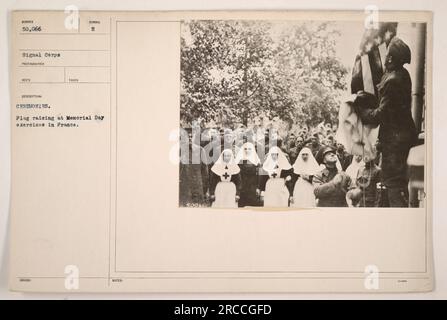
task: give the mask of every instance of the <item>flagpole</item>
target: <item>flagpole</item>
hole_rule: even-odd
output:
[[[425,89],[424,91],[425,83],[425,67],[426,35],[426,24],[422,23],[417,23],[415,27],[416,31],[415,51],[413,55],[413,60],[415,64],[415,75],[413,80],[412,97],[412,108],[411,106],[412,116],[419,134],[421,132],[422,124],[423,107],[424,103]]]

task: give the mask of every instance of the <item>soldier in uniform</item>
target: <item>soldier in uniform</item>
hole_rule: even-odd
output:
[[[394,37],[390,42],[385,60],[386,71],[378,85],[379,100],[377,108],[366,107],[360,103],[355,102],[354,104],[360,117],[365,124],[371,124],[380,125],[378,151],[382,152],[382,179],[387,191],[388,200],[391,207],[408,207],[408,196],[407,159],[410,148],[415,145],[417,137],[416,128],[411,115],[411,79],[409,73],[403,66],[411,61],[411,53],[409,48],[401,39]],[[360,93],[356,100],[361,99],[364,94]]]
[[[352,185],[353,189],[350,190],[347,195],[348,204],[358,207],[377,207],[379,198],[377,186],[380,182],[381,178],[381,170],[375,163],[375,159],[370,159],[367,157],[365,157],[365,162],[361,164],[356,174],[356,176],[352,181]]]
[[[312,181],[314,188],[314,194],[317,200],[317,207],[347,207],[346,194],[351,183],[350,177],[344,172],[337,168],[337,158],[334,148],[327,146],[322,146],[318,152],[316,159],[319,164],[324,164],[324,169],[323,169],[315,175]]]

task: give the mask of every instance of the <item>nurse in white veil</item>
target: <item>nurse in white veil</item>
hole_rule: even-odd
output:
[[[292,167],[284,154],[280,148],[275,146],[270,149],[266,157],[266,159],[262,167],[262,171],[263,173],[260,179],[260,184],[261,196],[264,202],[264,207],[288,207],[289,205],[290,191],[286,184],[287,182],[291,180],[292,171]]]
[[[294,186],[291,207],[298,207],[302,208],[315,207],[316,204],[312,182],[313,177],[319,170],[319,166],[312,153],[309,148],[305,147],[300,152],[293,166],[294,174],[298,177]]]
[[[242,145],[236,157],[236,163],[239,165],[240,169],[241,182],[240,197],[238,204],[239,207],[252,206],[259,206],[259,192],[258,185],[260,164],[260,160],[256,152],[255,146],[251,142],[247,142]]]
[[[210,191],[211,199],[214,200],[211,207],[218,208],[237,208],[237,202],[239,198],[240,185],[241,181],[240,176],[240,169],[235,160],[232,150],[226,148],[221,154],[216,162],[211,169],[211,176]]]

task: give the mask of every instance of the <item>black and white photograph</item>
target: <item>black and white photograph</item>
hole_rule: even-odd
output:
[[[380,1],[374,5],[351,0],[353,4],[315,3],[286,6],[284,2],[257,7],[240,3],[201,3],[189,9],[186,4],[128,8],[112,6],[27,9],[25,5],[9,11],[3,46],[9,70],[4,92],[7,130],[9,168],[5,212],[4,258],[0,264],[0,298],[94,296],[165,298],[187,296],[231,301],[223,304],[181,303],[166,309],[167,317],[279,314],[282,309],[268,302],[277,299],[374,299],[443,298],[447,291],[447,255],[443,246],[447,241],[443,177],[443,123],[447,116],[443,87],[446,68],[447,42],[442,39],[443,10],[441,4]],[[252,298],[266,301],[257,305]],[[248,298],[249,304],[236,302]]]
[[[241,208],[260,207],[273,208],[362,207],[424,207],[426,166],[425,119],[426,107],[426,59],[427,25],[419,22],[361,21],[184,20],[181,24],[179,207]]]

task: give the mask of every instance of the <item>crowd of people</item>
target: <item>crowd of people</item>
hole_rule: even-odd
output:
[[[184,140],[185,146],[181,151],[182,160],[180,164],[180,206],[209,206],[221,208],[230,208],[251,206],[280,207],[345,207],[349,206],[372,207],[381,205],[380,189],[380,170],[377,159],[365,159],[361,156],[352,156],[345,151],[344,146],[336,141],[335,136],[336,127],[328,124],[309,129],[305,126],[282,137],[277,130],[270,128],[246,128],[242,126],[234,130],[228,129],[207,129],[200,133],[189,132]]]
[[[240,126],[234,130],[210,128],[201,134],[194,130],[181,139],[180,192],[180,206],[209,206],[226,208],[252,206],[279,207],[350,207],[408,207],[409,199],[407,159],[411,148],[418,144],[418,134],[411,112],[411,77],[403,65],[411,62],[411,50],[401,39],[395,37],[389,42],[383,66],[386,70],[377,86],[377,95],[363,90],[356,91],[350,107],[352,111],[345,119],[339,115],[340,126],[339,130],[330,124],[322,124],[310,129],[305,126],[296,131],[281,135],[275,128],[251,127]],[[363,139],[365,127],[378,128],[377,140],[367,142]],[[345,150],[345,144],[351,144],[350,153]],[[339,143],[336,137],[343,137],[343,143]],[[356,151],[351,147],[355,141]],[[352,124],[361,124],[360,129]],[[347,131],[346,123],[351,125]]]

